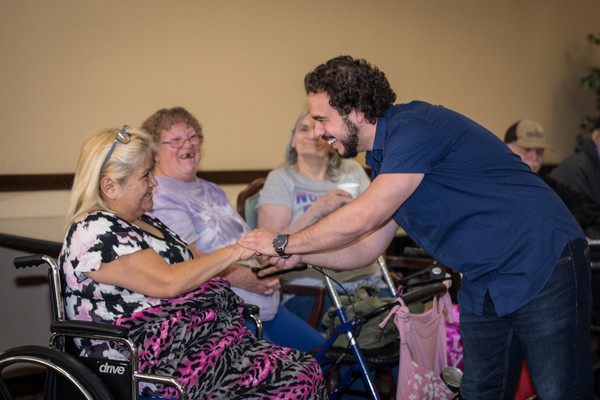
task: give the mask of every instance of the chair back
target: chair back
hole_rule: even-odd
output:
[[[257,214],[255,208],[258,200],[259,192],[264,185],[266,178],[258,178],[251,182],[247,187],[247,188],[240,192],[237,199],[237,211],[253,230],[257,228]]]

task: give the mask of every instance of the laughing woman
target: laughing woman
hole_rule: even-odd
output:
[[[214,183],[201,179],[196,176],[201,156],[201,145],[203,137],[202,126],[194,116],[181,106],[173,108],[158,110],[143,123],[142,128],[152,135],[159,148],[155,157],[155,174],[159,185],[155,193],[153,213],[188,243],[194,243],[196,248],[205,253],[211,253],[221,248],[232,245],[252,229],[232,207],[224,191]],[[259,265],[255,259],[250,261],[233,263],[219,275],[229,280],[233,291],[248,303],[260,306],[260,317],[263,323],[264,339],[275,344],[308,352],[324,343],[323,336],[304,321],[280,305],[279,288],[279,277],[259,280],[249,268]]]
[[[91,137],[85,142],[78,162],[68,216],[70,225],[59,259],[65,290],[65,304],[68,319],[106,322],[129,328],[131,337],[139,349],[140,367],[143,372],[171,376],[183,383],[191,399],[220,398],[253,399],[320,399],[326,397],[320,367],[308,354],[274,345],[257,339],[246,329],[241,312],[242,300],[231,291],[228,280],[213,277],[233,263],[251,258],[254,253],[236,245],[225,247],[207,255],[197,252],[194,245],[187,246],[181,238],[148,212],[153,206],[153,189],[157,184],[152,172],[156,147],[149,134],[126,127],[122,129],[107,130]],[[102,354],[118,358],[116,350],[109,345],[81,342],[81,355]],[[175,396],[172,388],[159,388],[163,397]]]

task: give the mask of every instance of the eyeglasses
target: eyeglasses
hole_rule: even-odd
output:
[[[168,144],[173,148],[177,149],[182,147],[184,146],[186,141],[189,141],[191,145],[199,145],[202,141],[200,136],[196,134],[195,134],[186,139],[182,138],[176,138],[170,141],[166,142],[161,142],[161,144]]]
[[[116,133],[115,139],[107,155],[102,164],[99,175],[99,180],[101,180],[102,175],[102,171],[104,167],[108,161],[114,150],[117,143],[118,142],[125,144],[129,143],[131,139],[130,135],[126,131],[126,129],[132,129],[129,125],[124,125],[122,129]]]
[[[535,152],[537,156],[543,156],[544,150],[546,149],[542,148],[529,148],[531,149],[526,149],[526,152]]]

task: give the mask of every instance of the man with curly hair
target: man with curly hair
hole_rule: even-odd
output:
[[[348,269],[367,264],[384,252],[400,227],[437,261],[463,274],[462,286],[459,294],[461,331],[464,345],[464,375],[461,385],[462,397],[468,399],[513,399],[523,359],[527,361],[538,396],[545,399],[589,399],[592,391],[591,356],[589,331],[591,294],[589,275],[589,249],[582,230],[558,196],[494,134],[466,117],[448,109],[418,101],[393,105],[396,97],[383,72],[365,61],[342,55],[321,65],[304,77],[311,116],[316,120],[315,135],[328,141],[342,157],[353,157],[366,150],[366,162],[372,169],[372,184],[355,200],[308,228],[289,236],[266,230],[256,230],[237,242],[271,258],[271,262],[285,268],[304,262],[336,269]]]

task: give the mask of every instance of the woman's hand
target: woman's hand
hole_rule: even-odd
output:
[[[259,207],[257,218],[257,224],[259,228],[271,229],[280,233],[284,233],[291,234],[299,231],[319,221],[334,211],[353,200],[353,197],[346,191],[339,189],[333,189],[326,192],[326,194],[313,203],[294,223],[290,225],[292,218],[292,208],[274,204],[266,204]]]
[[[325,195],[320,198],[307,209],[315,214],[316,219],[320,220],[331,213],[335,211],[344,205],[347,204],[353,200],[352,195],[345,191],[341,189],[332,189],[327,191]]]
[[[238,256],[238,260],[247,260],[251,259],[256,258],[256,252],[251,249],[246,248],[239,245],[240,244],[236,244],[231,246],[233,251],[237,252]]]
[[[234,265],[224,271],[224,273],[219,275],[227,279],[231,282],[232,286],[244,289],[254,293],[265,295],[271,295],[281,287],[280,282],[280,276],[263,279],[259,279],[251,270],[252,269],[242,266]],[[259,276],[270,272],[276,271],[277,267],[272,267],[259,272]]]
[[[254,277],[257,281],[257,288],[260,292],[260,290],[264,290],[263,294],[268,295],[272,294],[281,288],[280,279],[281,275],[273,277],[264,279],[258,279],[258,277]],[[259,277],[270,273],[279,271],[277,267],[272,267],[264,269],[258,272]]]

